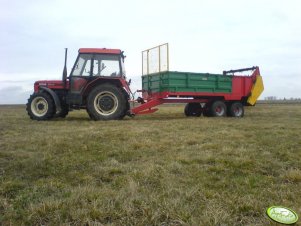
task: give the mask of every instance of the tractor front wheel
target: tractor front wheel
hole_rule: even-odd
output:
[[[26,105],[26,109],[31,119],[36,120],[47,120],[53,117],[55,113],[55,109],[54,102],[51,96],[48,94],[44,92],[39,92],[31,95]]]
[[[123,118],[125,114],[127,105],[127,101],[121,90],[117,87],[113,85],[109,84],[103,84],[94,88],[90,93],[88,97],[87,106],[87,111],[90,117],[95,120],[113,120]]]

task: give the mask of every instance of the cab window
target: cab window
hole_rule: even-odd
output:
[[[91,68],[92,56],[91,54],[81,54],[78,58],[78,59],[73,69],[72,76],[90,76],[91,72]]]
[[[95,55],[94,58],[93,72],[93,76],[111,76],[115,77],[121,76],[120,69],[120,63],[119,59],[121,58],[117,55],[116,56],[112,55]]]

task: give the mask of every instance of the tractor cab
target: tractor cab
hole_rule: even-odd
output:
[[[95,76],[102,76],[121,77],[125,77],[124,62],[124,56],[122,50],[114,49],[101,49],[81,48],[79,50],[79,54],[72,70],[69,77],[79,77],[92,78]]]
[[[81,105],[83,102],[83,98],[88,94],[89,90],[94,87],[94,84],[105,83],[103,82],[114,83],[121,83],[120,86],[126,79],[125,75],[124,62],[124,56],[122,51],[118,49],[110,49],[88,48],[81,48],[78,55],[69,77],[67,78],[69,83],[67,99],[67,103],[70,105]],[[64,75],[63,78],[64,81]]]

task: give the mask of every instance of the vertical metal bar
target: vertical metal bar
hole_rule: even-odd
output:
[[[149,50],[147,50],[147,74],[149,74]]]
[[[142,75],[144,75],[144,63],[143,52],[145,51],[142,51]]]
[[[169,71],[169,44],[167,43],[166,42],[167,46],[167,71]]]
[[[159,74],[161,71],[161,50],[160,52],[161,46],[157,47],[159,48],[158,55],[159,53]]]

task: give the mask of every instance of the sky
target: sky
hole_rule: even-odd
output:
[[[297,0],[156,0],[149,1],[129,0],[87,0],[83,1],[61,0],[28,0],[24,1],[14,0],[0,0],[0,104],[25,104],[29,96],[33,91],[33,84],[35,80],[55,79],[60,80],[62,75],[64,60],[64,48],[68,48],[68,72],[70,72],[77,55],[79,48],[87,47],[98,48],[113,48],[122,49],[126,56],[125,63],[127,78],[132,80],[132,90],[141,89],[141,51],[163,43],[169,43],[170,70],[177,71],[219,73],[226,70],[255,66],[259,66],[264,82],[265,90],[261,97],[275,96],[279,98],[301,98],[301,1]]]

